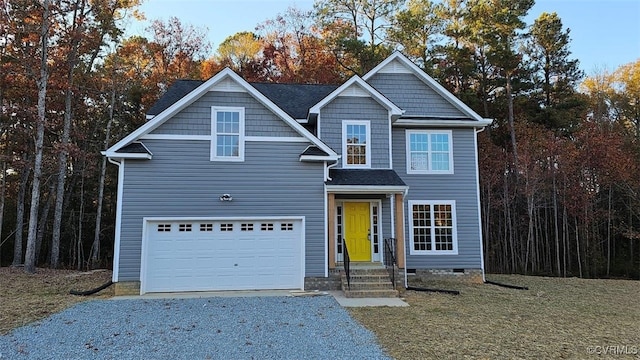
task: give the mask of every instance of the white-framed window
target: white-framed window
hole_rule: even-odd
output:
[[[232,107],[212,107],[212,127],[211,158],[212,161],[244,161],[244,151],[245,147],[244,140],[244,125],[245,121],[244,114],[244,108]]]
[[[371,148],[370,121],[362,120],[345,120],[342,124],[342,148],[343,168],[371,168]]]
[[[452,131],[448,130],[406,130],[406,142],[407,174],[453,174],[453,158]]]
[[[409,211],[410,254],[415,255],[427,254],[431,255],[446,254],[458,254],[457,239],[456,210],[455,201],[436,200],[438,201],[408,201]]]

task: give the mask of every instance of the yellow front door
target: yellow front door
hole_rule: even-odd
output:
[[[370,204],[367,202],[355,202],[351,203],[344,203],[343,207],[345,219],[344,236],[351,261],[371,261],[370,227]]]

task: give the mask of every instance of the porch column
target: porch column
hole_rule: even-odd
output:
[[[328,220],[327,224],[328,228],[327,231],[328,237],[328,265],[329,269],[335,269],[336,266],[335,261],[336,256],[335,255],[336,251],[335,246],[335,193],[328,193],[327,196],[328,216]]]
[[[395,194],[395,227],[396,249],[396,256],[397,266],[400,268],[405,268],[405,248],[404,235],[405,233],[404,228],[405,220],[404,216],[403,195],[401,194]]]

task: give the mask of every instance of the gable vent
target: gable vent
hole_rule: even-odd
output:
[[[346,89],[339,94],[338,96],[363,97],[370,97],[370,94],[359,86],[355,85],[351,85]]]
[[[210,88],[209,91],[213,91],[234,92],[246,92],[246,89],[241,86],[235,82],[235,81],[228,77],[223,80],[222,80]]]
[[[397,60],[393,60],[378,71],[378,73],[389,73],[393,74],[406,73],[411,73],[410,69],[408,68],[403,64]]]

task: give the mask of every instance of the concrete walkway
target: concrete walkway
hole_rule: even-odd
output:
[[[381,307],[385,306],[390,307],[406,307],[410,305],[405,302],[399,298],[349,298],[345,297],[343,291],[329,291],[329,294],[333,296],[339,304],[343,307]]]
[[[343,307],[377,307],[375,306],[401,307],[410,306],[400,298],[345,298],[343,291],[331,291],[325,292],[321,291],[279,290],[249,290],[245,291],[222,291],[200,292],[152,293],[141,295],[117,296],[110,299],[115,300],[150,299],[183,299],[200,298],[223,297],[274,297],[279,296],[288,297],[303,297],[324,296],[331,295]]]

